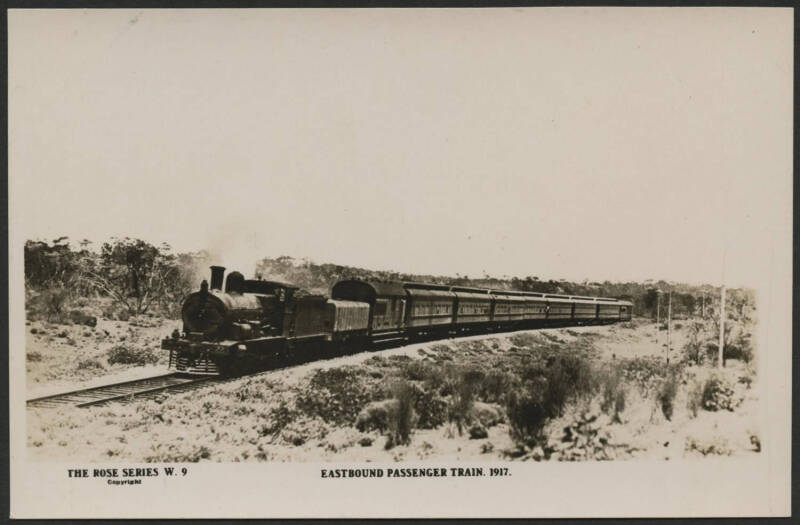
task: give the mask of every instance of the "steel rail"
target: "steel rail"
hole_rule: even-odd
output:
[[[189,387],[218,379],[214,376],[190,377],[177,373],[169,373],[156,376],[86,388],[44,396],[27,400],[25,405],[29,408],[49,408],[61,406],[69,406],[84,407],[100,405],[111,402],[144,397],[150,395],[169,390]]]

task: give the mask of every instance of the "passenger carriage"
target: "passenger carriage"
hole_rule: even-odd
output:
[[[487,327],[491,321],[492,307],[492,297],[488,291],[476,288],[460,287],[450,287],[451,291],[455,294],[456,300],[456,313],[454,323],[456,332],[469,332],[478,330]]]
[[[404,287],[408,301],[406,323],[406,329],[410,337],[415,337],[442,334],[446,336],[452,327],[455,317],[456,294],[450,290],[448,286],[431,285],[415,283],[405,283]]]
[[[573,318],[579,324],[590,324],[597,320],[598,305],[594,298],[577,296],[572,296],[568,299],[574,303]]]

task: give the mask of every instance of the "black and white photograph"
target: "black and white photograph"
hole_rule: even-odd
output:
[[[789,516],[790,512],[793,10],[778,8],[575,8],[467,9],[20,9],[8,11],[11,505],[13,518],[61,518]]]

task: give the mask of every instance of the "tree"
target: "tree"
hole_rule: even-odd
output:
[[[695,320],[689,323],[687,330],[687,337],[684,349],[684,356],[686,360],[697,365],[702,364],[706,356],[703,351],[704,343],[711,338],[706,330],[706,323]]]
[[[694,314],[696,306],[696,298],[691,294],[678,294],[679,303],[683,309],[686,314],[690,316]]]
[[[653,317],[655,317],[658,304],[658,297],[659,293],[657,289],[651,288],[645,292],[643,300],[644,303],[645,313],[649,313]]]
[[[177,263],[176,256],[169,254],[170,246],[165,244],[158,248],[140,239],[113,238],[111,242],[103,244],[99,258],[87,257],[83,259],[82,272],[83,278],[124,306],[132,314],[146,313],[155,303],[169,301],[176,302],[189,291],[192,279]]]
[[[49,243],[42,241],[26,241],[24,248],[25,283],[30,287],[40,289],[46,288],[50,289],[57,288],[72,289],[78,276],[78,263],[76,255],[70,248],[67,237],[60,237]]]

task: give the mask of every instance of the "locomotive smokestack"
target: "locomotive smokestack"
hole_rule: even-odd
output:
[[[221,290],[223,282],[225,267],[219,266],[211,266],[211,278],[210,289],[215,290]]]

